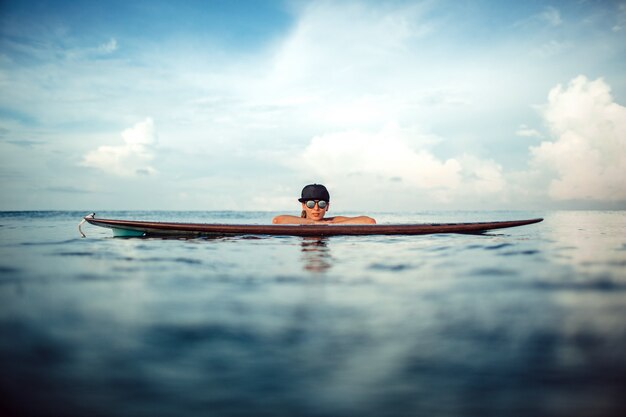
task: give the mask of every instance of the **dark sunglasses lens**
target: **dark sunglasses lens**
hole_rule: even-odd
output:
[[[309,209],[313,209],[315,206],[316,202],[313,200],[307,200],[305,204]],[[321,209],[325,209],[327,206],[327,202],[322,200],[321,200],[317,202],[318,207]]]

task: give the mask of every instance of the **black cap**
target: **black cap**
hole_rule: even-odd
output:
[[[304,187],[301,194],[301,198],[297,201],[303,202],[309,200],[323,200],[329,202],[330,198],[329,192],[324,185],[318,184],[311,184]]]

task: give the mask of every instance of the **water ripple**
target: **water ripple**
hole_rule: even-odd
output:
[[[20,271],[19,270],[19,269],[14,267],[6,266],[0,266],[0,274],[14,274]]]
[[[489,276],[514,276],[520,274],[516,270],[504,268],[477,268],[479,269],[474,269],[470,271],[470,275]]]
[[[398,272],[411,269],[415,269],[416,266],[409,264],[391,264],[375,263],[370,265],[369,265],[368,269],[377,271],[381,271]]]
[[[540,253],[540,251],[538,250],[522,250],[518,251],[510,251],[504,252],[500,255],[505,256],[526,255],[534,255]]]
[[[491,245],[493,246],[488,246],[484,247],[484,249],[489,250],[498,250],[509,247],[513,246],[513,244],[509,243],[500,243],[502,244]]]
[[[626,283],[622,283],[616,282],[610,279],[601,279],[588,282],[559,282],[537,281],[533,283],[533,288],[544,290],[555,290],[578,291],[586,291],[617,292],[626,291]]]

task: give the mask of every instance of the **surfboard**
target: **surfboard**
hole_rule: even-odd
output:
[[[418,235],[448,233],[476,234],[492,230],[522,226],[542,222],[542,218],[520,220],[462,223],[401,224],[351,225],[332,224],[324,225],[284,225],[230,224],[184,223],[124,220],[114,219],[99,219],[93,213],[84,217],[79,226],[80,233],[84,237],[81,226],[85,221],[92,225],[112,229],[114,237],[178,237],[185,238],[254,235],[319,237],[348,235],[353,236],[378,235]]]

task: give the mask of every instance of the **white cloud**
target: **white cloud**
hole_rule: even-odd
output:
[[[556,8],[551,6],[548,6],[543,8],[540,12],[527,16],[515,22],[514,27],[533,28],[537,29],[537,26],[544,26],[555,27],[559,26],[563,24],[560,11]]]
[[[266,81],[275,88],[278,84],[284,92],[305,87],[305,94],[315,96],[332,94],[334,98],[383,87],[389,78],[402,69],[411,55],[410,50],[416,47],[417,42],[432,31],[432,23],[426,22],[422,16],[427,6],[423,4],[413,4],[400,7],[368,7],[364,4],[352,2],[322,2],[312,2],[302,10],[294,29],[276,51],[272,62],[270,79]]]
[[[461,175],[463,179],[462,188],[457,191],[456,196],[465,198],[469,195],[487,195],[499,193],[505,188],[506,182],[502,174],[502,166],[492,160],[487,160],[478,158],[469,154],[465,154],[458,159],[462,167]]]
[[[304,151],[298,164],[309,170],[317,171],[318,175],[337,178],[348,175],[372,174],[387,180],[394,178],[399,179],[420,188],[454,188],[459,182],[460,165],[454,158],[442,162],[425,150],[414,150],[402,130],[390,125],[376,133],[353,131],[338,132],[315,137]]]
[[[547,6],[537,17],[541,20],[546,22],[552,26],[559,26],[562,22],[559,10],[553,7]]]
[[[531,137],[542,138],[543,136],[540,132],[535,129],[533,129],[523,124],[519,126],[519,127],[515,133],[517,136],[524,137]]]
[[[111,174],[122,176],[151,175],[158,171],[148,164],[154,158],[156,149],[157,137],[152,119],[148,118],[141,122],[137,123],[131,128],[124,130],[121,134],[124,144],[116,146],[101,146],[97,149],[86,154],[81,165],[98,169]]]
[[[377,132],[353,131],[336,132],[314,137],[308,146],[292,163],[293,167],[301,170],[300,175],[316,178],[340,189],[350,189],[353,195],[359,194],[360,190],[354,188],[356,184],[367,185],[367,190],[363,190],[358,198],[363,199],[374,189],[389,190],[390,187],[420,196],[430,201],[448,202],[471,195],[483,196],[501,191],[505,184],[501,167],[493,161],[483,160],[469,154],[443,160],[435,156],[427,147],[434,142],[431,137],[419,134],[416,130],[403,129],[391,124]]]
[[[59,45],[56,46],[60,55],[70,60],[82,62],[112,54],[118,49],[118,44],[116,38],[111,38],[110,40],[97,46],[76,46],[68,48],[65,48]]]
[[[579,76],[571,81],[565,89],[561,84],[550,90],[547,104],[544,110],[544,116],[555,140],[542,142],[538,147],[531,147],[531,166],[549,176],[549,196],[556,200],[581,200],[622,201],[626,199],[626,108],[614,102],[610,92],[610,88],[601,78],[591,82],[585,76]]]
[[[558,55],[567,50],[572,48],[572,44],[565,42],[560,42],[553,39],[533,49],[531,56],[542,59],[550,58]]]
[[[103,44],[98,47],[98,51],[99,51],[104,54],[109,54],[115,52],[118,48],[117,40],[113,38],[108,41],[108,42]]]
[[[626,27],[626,3],[620,3],[617,8],[617,11],[615,15],[616,24],[612,27],[612,31],[614,32],[618,32],[622,30]]]

